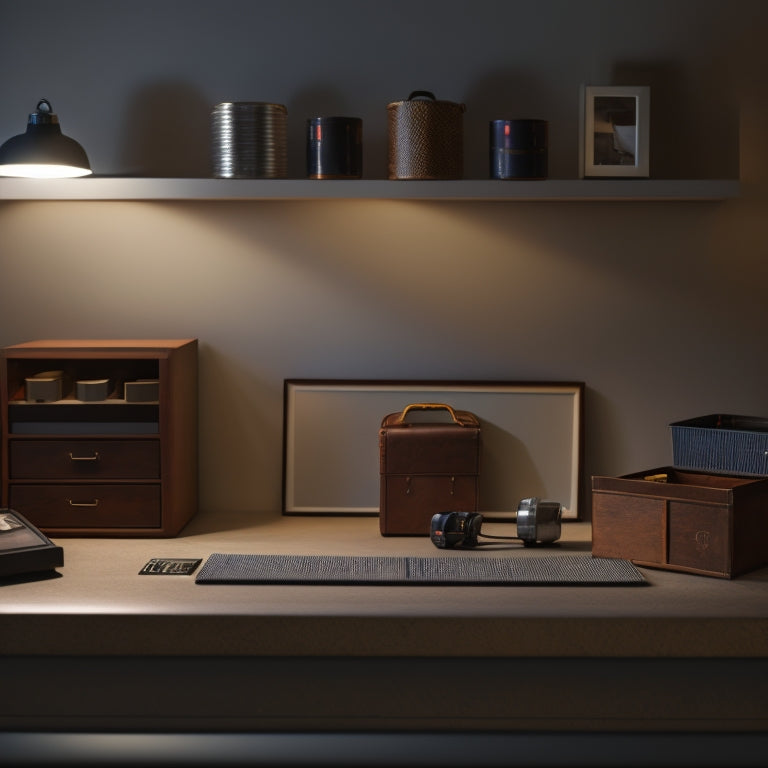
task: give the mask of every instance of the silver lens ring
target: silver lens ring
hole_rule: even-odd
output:
[[[543,501],[536,496],[520,500],[517,511],[517,535],[527,545],[539,543],[551,543],[560,538],[561,531],[562,506],[559,502]]]

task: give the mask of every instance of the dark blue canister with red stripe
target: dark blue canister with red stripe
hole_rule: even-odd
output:
[[[490,178],[495,179],[512,179],[531,180],[546,179],[548,174],[548,122],[544,120],[530,119],[498,119],[490,122]]]
[[[362,178],[362,119],[353,117],[315,117],[307,120],[307,174],[310,179]]]

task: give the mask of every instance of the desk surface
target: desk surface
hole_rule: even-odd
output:
[[[376,517],[293,517],[210,514],[197,516],[178,537],[170,539],[61,538],[55,541],[64,548],[65,564],[56,578],[0,584],[0,653],[42,655],[309,656],[640,657],[768,657],[768,567],[731,581],[642,568],[647,587],[395,586],[195,585],[194,576],[139,576],[140,568],[152,557],[190,557],[206,559],[213,552],[366,555],[438,555],[427,537],[381,537]],[[546,554],[590,553],[590,528],[587,523],[564,523],[561,544]],[[445,557],[504,556],[527,557],[541,552],[506,543],[471,551],[439,550]],[[484,533],[512,535],[511,525],[485,523]]]

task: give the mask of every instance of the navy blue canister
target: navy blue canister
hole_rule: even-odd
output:
[[[362,178],[362,122],[361,118],[343,117],[315,117],[307,120],[307,176],[312,179]]]
[[[528,119],[517,119],[511,120],[499,119],[490,122],[490,177],[494,179],[516,179],[533,180],[546,179],[548,172],[548,122],[544,120]]]

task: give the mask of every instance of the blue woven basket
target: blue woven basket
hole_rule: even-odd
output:
[[[742,416],[714,414],[670,424],[673,448],[673,463],[675,467],[699,470],[720,474],[768,476],[768,419]]]

